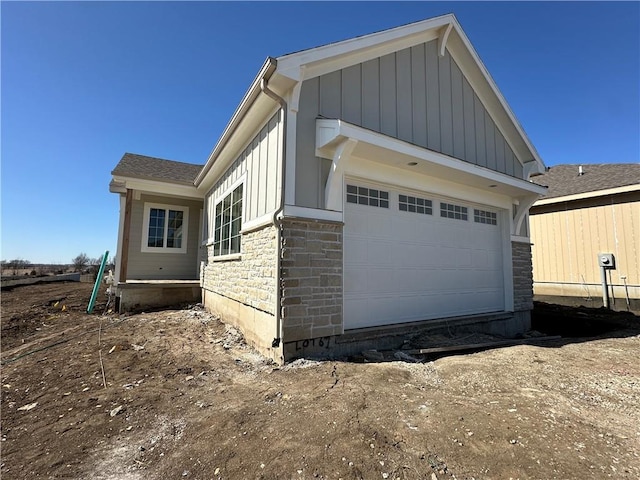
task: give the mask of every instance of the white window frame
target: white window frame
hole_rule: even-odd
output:
[[[215,261],[240,258],[242,253],[243,245],[242,239],[243,233],[243,227],[246,222],[246,216],[247,206],[246,197],[247,193],[246,182],[246,175],[243,175],[238,179],[228,188],[219,195],[214,197],[211,203],[211,212],[210,221],[211,235],[208,235],[207,245],[213,248],[212,256]],[[215,223],[217,209],[227,196],[232,195],[235,190],[242,185],[242,195],[241,200],[242,202],[240,228],[240,248],[239,252],[223,254],[215,254]]]
[[[144,202],[143,227],[141,249],[142,252],[151,253],[162,253],[187,254],[187,247],[189,224],[189,209],[187,206],[152,203]],[[158,209],[166,211],[166,219],[164,227],[163,243],[164,247],[152,247],[148,246],[149,225],[151,209]],[[180,248],[168,247],[166,246],[168,227],[168,210],[179,211],[183,212],[183,221],[182,242]]]

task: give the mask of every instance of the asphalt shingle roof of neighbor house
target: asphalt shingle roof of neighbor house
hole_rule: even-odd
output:
[[[635,164],[629,163],[621,163],[617,164],[582,164],[582,176],[579,172],[580,164],[570,164],[553,166],[544,174],[530,178],[534,183],[548,187],[548,192],[543,198],[551,198],[610,189],[626,186],[640,184],[640,163]]]
[[[203,167],[203,165],[193,164],[129,153],[125,153],[120,161],[111,173],[115,175],[175,183],[188,184],[193,184],[196,177]]]

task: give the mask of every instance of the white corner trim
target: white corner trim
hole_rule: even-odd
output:
[[[345,165],[349,159],[358,142],[353,139],[349,138],[344,140],[338,145],[334,154],[332,164],[328,176],[325,188],[325,209],[337,211],[342,210],[343,200],[342,201],[343,193],[343,176]]]
[[[289,205],[285,205],[284,211],[279,218],[288,217],[293,217],[336,222],[343,222],[343,211],[334,211]]]
[[[438,49],[439,55],[440,57],[444,57],[446,52],[446,44],[450,33],[453,28],[453,23],[449,23],[444,30],[443,34],[438,38]]]

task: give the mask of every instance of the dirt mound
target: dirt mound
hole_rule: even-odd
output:
[[[524,345],[422,362],[322,362],[299,360],[281,368],[259,356],[245,344],[240,333],[198,307],[125,316],[84,314],[91,288],[83,284],[25,286],[2,295],[2,478],[191,479],[312,479],[481,479],[576,479],[599,478],[636,479],[640,477],[640,336],[627,328],[608,335],[544,347]]]

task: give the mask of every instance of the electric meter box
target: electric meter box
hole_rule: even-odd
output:
[[[615,269],[615,258],[613,254],[611,253],[600,253],[602,254],[598,254],[598,258],[599,266],[604,268],[607,269]]]

